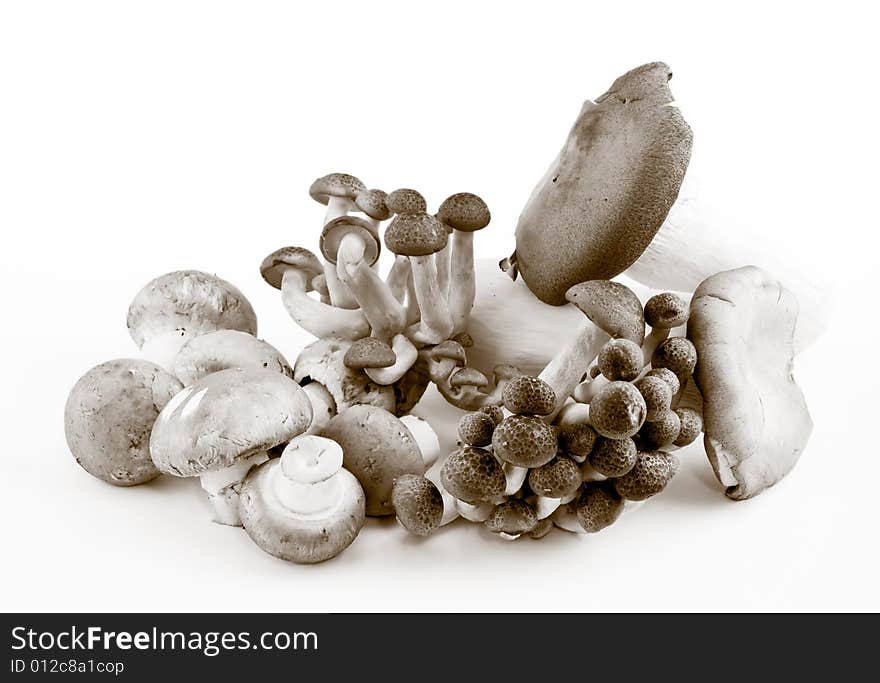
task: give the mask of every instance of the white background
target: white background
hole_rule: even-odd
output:
[[[880,609],[877,494],[880,472],[876,422],[877,106],[876,22],[855,4],[713,3],[381,3],[7,2],[0,9],[0,252],[4,368],[0,399],[3,496],[0,607],[5,610],[873,610]],[[471,189],[491,205],[494,224],[476,238],[480,254],[497,259],[511,251],[517,213],[563,141],[583,99],[600,95],[619,73],[657,58],[671,64],[675,97],[693,127],[706,190],[797,267],[834,286],[839,307],[826,336],[799,357],[796,370],[816,425],[802,462],[780,486],[748,503],[726,501],[699,447],[684,452],[685,468],[665,493],[599,536],[554,535],[541,542],[502,543],[464,522],[418,542],[392,522],[371,520],[352,548],[331,562],[309,568],[287,564],[262,553],[242,531],[211,524],[196,481],[163,478],[150,485],[121,490],[97,482],[77,467],[64,444],[62,414],[67,391],[96,362],[138,353],[124,328],[127,303],[147,280],[170,269],[195,268],[218,273],[243,289],[258,311],[261,335],[294,359],[305,341],[256,269],[263,255],[286,242],[315,247],[322,212],[306,194],[313,178],[335,170],[353,172],[373,187],[419,187],[435,206],[450,192]],[[429,399],[421,414],[437,413],[448,445],[454,412]]]

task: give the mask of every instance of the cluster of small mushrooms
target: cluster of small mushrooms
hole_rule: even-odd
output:
[[[693,295],[654,285],[677,267],[677,275],[701,272],[687,265],[661,267],[670,250],[650,251],[671,232],[663,222],[673,206],[690,156],[691,131],[671,101],[668,66],[654,62],[625,74],[596,102],[587,101],[563,150],[528,201],[517,229],[517,251],[485,277],[474,260],[473,235],[491,222],[486,202],[470,192],[451,195],[431,214],[424,196],[411,188],[385,193],[341,172],[319,178],[310,187],[310,196],[326,208],[317,251],[290,245],[268,254],[259,269],[294,321],[315,338],[291,365],[275,347],[258,338],[255,310],[235,285],[195,269],[167,273],[146,284],[129,306],[127,326],[143,357],[108,361],[91,369],[73,386],[65,410],[66,441],[77,462],[94,477],[117,486],[141,485],[161,475],[199,478],[215,523],[243,527],[260,549],[285,560],[309,564],[336,556],[356,539],[368,516],[395,516],[407,530],[423,536],[462,516],[502,538],[543,537],[554,527],[577,533],[598,532],[614,522],[625,508],[660,492],[679,469],[675,452],[703,434],[706,452],[729,498],[750,498],[779,481],[794,466],[809,437],[812,421],[792,372],[793,355],[821,329],[815,316],[802,329],[797,298],[778,280],[758,267],[742,266],[700,276]],[[428,421],[410,414],[431,383],[450,404],[465,411],[458,425],[459,447],[438,467],[440,440]],[[610,279],[626,271],[653,282],[647,293]],[[383,246],[395,256],[384,278],[378,268]]]

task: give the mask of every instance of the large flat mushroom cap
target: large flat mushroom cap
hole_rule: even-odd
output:
[[[609,90],[595,101],[586,101],[561,152],[533,192],[520,217],[516,231],[516,264],[528,287],[545,303],[563,305],[566,289],[581,281],[615,277],[637,260],[658,231],[676,199],[689,162],[692,144],[692,131],[676,107],[668,83],[672,75],[668,65],[658,62],[640,66],[617,79]]]
[[[736,499],[750,498],[778,482],[793,468],[806,445],[812,429],[812,422],[804,396],[793,377],[794,337],[799,305],[793,294],[767,272],[755,267],[748,266],[714,275],[702,282],[693,295],[687,333],[697,349],[698,361],[693,375],[703,398],[703,412],[706,450],[719,481],[727,487],[727,496]]]
[[[184,345],[175,357],[171,368],[175,376],[187,387],[208,374],[231,368],[252,369],[266,369],[292,377],[293,371],[285,358],[274,346],[247,333],[235,330],[219,330],[192,338]]]
[[[642,304],[634,292],[621,283],[607,280],[594,280],[577,284],[568,289],[565,296],[566,300],[574,304],[594,323],[614,338],[627,339],[639,345],[644,342],[645,326]]]
[[[222,469],[254,454],[288,441],[306,430],[312,419],[311,403],[303,390],[295,381],[280,373],[263,369],[256,370],[228,369],[205,376],[176,395],[161,412],[153,428],[150,445],[151,458],[160,471],[177,476],[194,476],[206,471]]]
[[[132,338],[138,346],[142,347],[146,339],[156,335],[177,330],[184,334],[195,335],[220,329],[236,329],[256,336],[257,330],[256,315],[252,306],[245,296],[232,284],[214,275],[195,270],[173,271],[156,278],[142,288],[130,305],[127,316],[127,327]]]

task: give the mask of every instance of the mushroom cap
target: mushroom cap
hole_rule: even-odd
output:
[[[365,246],[364,253],[364,260],[370,267],[378,260],[381,249],[381,242],[375,225],[361,218],[354,216],[345,215],[336,218],[325,224],[320,239],[320,249],[325,259],[334,265],[337,261],[338,248],[343,238],[349,234],[356,234],[362,238]]]
[[[676,412],[669,410],[658,420],[647,422],[641,428],[639,435],[644,443],[651,448],[657,449],[668,448],[678,439],[680,432],[681,425],[679,416]]]
[[[640,374],[644,364],[644,356],[641,346],[627,339],[612,339],[605,344],[600,351],[597,361],[601,374],[611,381],[632,381]]]
[[[441,205],[437,213],[437,218],[443,223],[456,230],[467,232],[473,232],[485,228],[491,220],[491,215],[487,205],[479,196],[466,192],[451,194]]]
[[[504,419],[504,414],[500,406],[494,405],[488,405],[480,408],[478,411],[489,415],[496,426]]]
[[[667,368],[675,373],[680,383],[691,375],[697,363],[698,356],[695,346],[689,339],[682,337],[672,337],[663,341],[655,350],[652,357],[652,368]]]
[[[491,444],[492,434],[496,424],[492,417],[486,412],[476,412],[468,413],[461,417],[458,424],[458,434],[460,439],[464,444],[479,447],[484,447]]]
[[[359,194],[367,190],[366,186],[357,178],[351,175],[343,173],[332,173],[315,180],[310,187],[309,192],[311,198],[320,203],[326,205],[331,197],[346,198],[355,200]]]
[[[387,208],[392,212],[396,214],[414,214],[425,213],[427,210],[427,204],[425,199],[418,191],[406,188],[402,188],[393,191],[386,196],[385,201]]]
[[[428,351],[433,360],[447,359],[454,360],[462,363],[466,363],[466,352],[460,343],[452,340],[444,340]]]
[[[694,441],[703,430],[703,423],[701,414],[692,408],[679,408],[674,411],[679,416],[680,426],[679,436],[674,440],[674,445],[680,447],[685,447]]]
[[[384,237],[385,244],[389,250],[398,255],[407,256],[425,256],[438,252],[446,246],[448,239],[448,234],[442,223],[435,217],[425,213],[401,213],[396,216],[387,227]]]
[[[465,386],[482,387],[487,386],[489,382],[487,378],[480,372],[473,368],[467,367],[463,367],[457,369],[450,377],[449,382],[452,387],[461,387]]]
[[[604,476],[609,477],[619,477],[630,471],[634,466],[638,456],[638,451],[635,443],[632,438],[614,439],[599,437],[596,445],[589,457],[589,463],[591,467]]]
[[[314,253],[307,249],[294,246],[286,246],[273,252],[264,258],[260,266],[260,272],[264,280],[274,288],[281,290],[284,272],[291,267],[305,271],[308,275],[307,280],[310,284],[315,277],[323,274],[323,266]]]
[[[644,306],[644,315],[646,323],[655,329],[671,329],[687,323],[689,315],[689,303],[679,294],[672,292],[665,292],[650,297]]]
[[[588,424],[582,423],[560,425],[558,435],[558,445],[560,449],[578,462],[583,462],[592,452],[599,437],[593,427]]]
[[[556,394],[551,386],[539,378],[526,375],[520,375],[510,380],[504,387],[502,391],[502,399],[506,408],[513,414],[534,415],[549,415],[556,406]]]
[[[675,373],[668,368],[654,368],[645,373],[645,378],[652,377],[658,377],[668,384],[673,396],[679,392],[681,388],[681,383]]]
[[[284,374],[264,369],[242,369],[232,368],[209,374],[178,393],[163,409],[154,425],[150,442],[151,458],[160,471],[177,476],[186,477],[225,468],[260,451],[265,451],[302,433],[309,427],[312,419],[312,409],[309,399],[298,384]]]
[[[440,526],[443,514],[443,497],[435,484],[422,475],[410,474],[405,474],[395,480],[392,490],[392,502],[398,521],[410,532],[419,536],[427,536]]]
[[[396,355],[390,346],[381,339],[374,337],[364,337],[353,342],[344,355],[343,362],[347,368],[358,370],[369,368],[381,368],[393,366],[396,360]]]
[[[553,527],[553,521],[551,517],[546,517],[546,518],[538,520],[534,528],[528,532],[528,536],[533,539],[540,539],[549,534]]]
[[[148,282],[134,298],[128,310],[127,325],[130,335],[140,349],[148,338],[177,330],[192,336],[220,329],[233,329],[257,335],[257,321],[253,307],[243,294],[232,284],[214,275],[194,270],[184,270],[166,273]]]
[[[424,474],[425,466],[419,446],[412,434],[403,422],[386,410],[370,405],[354,405],[332,418],[322,434],[342,445],[344,456],[344,467],[356,477],[363,487],[366,498],[366,514],[370,516],[381,516],[394,514],[392,491],[394,480],[405,474]]]
[[[498,458],[515,466],[532,468],[542,466],[554,458],[558,449],[557,436],[554,429],[540,418],[532,416],[511,415],[505,418],[494,430],[492,440],[493,451]]]
[[[644,500],[662,491],[678,470],[679,462],[675,455],[662,451],[646,451],[640,452],[633,468],[626,474],[613,480],[616,491],[627,500],[636,501]]]
[[[668,66],[658,62],[640,66],[617,79],[608,91],[594,102],[586,101],[560,154],[535,189],[521,214],[516,230],[517,265],[528,287],[545,303],[562,304],[567,288],[584,280],[612,278],[635,262],[655,236],[676,199],[690,159],[693,133],[673,102],[668,82],[672,75]]]
[[[279,502],[275,490],[276,477],[283,476],[280,459],[274,459],[265,462],[250,472],[240,488],[239,509],[242,525],[255,544],[267,553],[284,560],[299,563],[316,563],[332,558],[350,545],[358,535],[365,522],[365,497],[360,485],[352,474],[343,469],[333,475],[338,481],[339,501],[333,509],[316,516],[300,516],[292,513]]]
[[[387,195],[384,191],[377,189],[371,189],[358,194],[355,201],[357,207],[372,219],[382,221],[386,220],[391,217],[391,212],[388,208],[385,202]]]
[[[611,482],[604,481],[600,482],[588,482],[584,484],[579,498],[569,504],[574,508],[580,526],[588,533],[594,533],[598,532],[614,523],[619,517],[623,510],[624,500],[616,490]]]
[[[519,535],[531,531],[537,524],[538,520],[534,509],[523,500],[511,499],[495,507],[484,523],[485,527],[493,533],[505,533],[513,535]]]
[[[603,388],[590,402],[590,421],[597,432],[603,436],[614,439],[621,439],[635,435],[645,421],[647,409],[644,399],[638,390],[630,382],[612,382]]]
[[[192,338],[186,342],[173,360],[171,371],[187,387],[206,375],[230,368],[253,369],[266,369],[292,377],[294,372],[284,357],[274,346],[247,333],[235,330],[219,330]]]
[[[766,271],[750,266],[716,274],[703,281],[694,293],[688,325],[688,335],[696,347],[698,358],[694,378],[703,397],[704,443],[719,482],[728,487],[727,495],[735,500],[752,497],[781,480],[794,466],[807,443],[812,429],[812,421],[803,394],[793,378],[794,336],[798,312],[797,300],[791,292]]]
[[[376,384],[364,372],[345,367],[344,358],[352,343],[346,340],[332,339],[319,339],[304,348],[294,364],[294,380],[304,385],[311,381],[320,383],[334,399],[336,411],[340,413],[357,404],[367,404],[391,411],[395,409],[396,400],[393,387]]]
[[[662,418],[670,409],[674,394],[671,383],[661,376],[649,374],[635,382],[635,386],[642,395],[646,406],[646,421],[654,421]],[[678,380],[672,375],[675,385],[678,386]]]
[[[528,475],[528,483],[533,492],[538,495],[553,498],[564,498],[575,493],[581,484],[582,478],[580,468],[572,459],[564,455],[558,455],[549,462],[537,468],[531,469]]]
[[[645,327],[642,304],[633,291],[621,283],[607,280],[593,280],[579,283],[568,289],[565,295],[566,299],[577,306],[591,321],[614,338],[625,338],[640,346],[644,343]]]
[[[151,430],[161,410],[183,386],[175,377],[157,365],[147,361],[131,359],[117,359],[100,364],[87,371],[73,386],[66,403],[64,417],[66,442],[77,463],[91,475],[116,486],[131,486],[147,482],[158,476],[159,472],[150,457],[149,446]]]
[[[466,446],[455,451],[448,456],[441,469],[441,482],[444,489],[457,499],[472,505],[487,502],[498,502],[503,499],[507,482],[502,466],[493,454],[484,449]]]

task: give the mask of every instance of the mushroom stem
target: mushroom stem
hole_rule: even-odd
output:
[[[449,287],[448,294],[449,306],[453,320],[453,333],[462,332],[465,328],[470,313],[474,303],[476,290],[475,283],[473,248],[473,233],[454,229],[451,240],[451,258],[449,266]]]
[[[350,232],[340,242],[337,255],[337,273],[341,280],[353,294],[371,327],[373,336],[387,342],[406,327],[406,311],[390,288],[366,262],[364,256],[366,246],[361,236]]]
[[[327,289],[329,293],[330,303],[335,306],[346,309],[353,309],[357,307],[357,303],[352,293],[340,279],[336,271],[336,265],[325,261],[324,268]],[[328,201],[324,221],[324,225],[340,217],[346,215],[356,207],[351,200],[343,197],[330,196]]]
[[[502,465],[506,480],[505,496],[513,496],[521,489],[529,472],[528,468],[513,465],[502,461]]]
[[[440,449],[439,438],[437,434],[428,422],[422,418],[412,415],[406,415],[399,418],[404,424],[410,432],[419,447],[426,470],[432,467],[438,459],[440,454]]]
[[[587,321],[582,327],[577,336],[553,357],[537,377],[554,389],[557,399],[556,406],[547,418],[548,423],[552,421],[600,351],[602,346],[612,337],[592,322]]]
[[[441,294],[448,299],[449,297],[451,273],[450,272],[450,258],[451,246],[448,242],[441,250],[435,253],[434,257],[437,270],[438,283]]]
[[[408,258],[404,256],[396,256],[386,279],[386,283],[397,300],[402,304],[406,300],[407,284],[409,279],[410,267]]]
[[[328,425],[330,420],[337,412],[336,403],[329,391],[320,382],[312,381],[302,387],[308,397],[312,407],[312,421],[308,429],[305,433],[312,435],[320,435]]]
[[[192,338],[192,334],[184,330],[173,330],[173,331],[156,334],[145,341],[141,348],[144,359],[154,363],[165,369],[170,371],[174,360],[183,345]]]
[[[370,335],[370,327],[363,313],[356,309],[345,309],[325,304],[308,296],[307,291],[308,284],[307,275],[298,269],[291,268],[286,270],[282,278],[282,301],[295,322],[308,332],[319,338],[336,337],[346,339],[357,339]]]
[[[669,337],[670,333],[669,329],[652,328],[650,332],[646,337],[642,345],[643,356],[645,365],[650,363],[654,352],[659,345]]]
[[[414,282],[411,264],[408,270],[406,286],[407,290],[406,295],[406,319],[408,328],[421,320],[421,311],[419,307]]]
[[[260,451],[250,456],[239,460],[232,465],[225,468],[203,472],[200,476],[200,483],[203,490],[207,493],[212,515],[212,521],[221,524],[232,526],[241,526],[238,509],[239,495],[241,484],[251,469],[269,459],[266,451]]]
[[[585,404],[589,404],[592,400],[603,388],[607,386],[610,382],[604,375],[600,374],[593,379],[581,382],[576,386],[571,395],[573,399],[579,403]]]
[[[485,522],[495,508],[495,504],[490,502],[476,504],[472,504],[456,499],[455,504],[460,516],[469,521],[479,523]]]
[[[438,285],[436,263],[431,254],[427,256],[409,256],[413,275],[413,285],[421,316],[421,320],[417,334],[417,341],[424,343],[438,343],[450,337],[453,330],[453,320],[449,307],[445,298],[441,293]]]
[[[413,365],[416,361],[418,356],[418,350],[404,334],[400,333],[393,337],[391,345],[396,357],[394,365],[383,368],[365,368],[365,372],[375,383],[385,386],[389,386],[400,380]]]
[[[274,491],[279,503],[292,513],[304,517],[315,516],[333,509],[338,503],[340,495],[338,473],[342,466],[343,455],[341,447],[335,441],[315,436],[293,438],[282,454],[280,465],[274,472]]]

